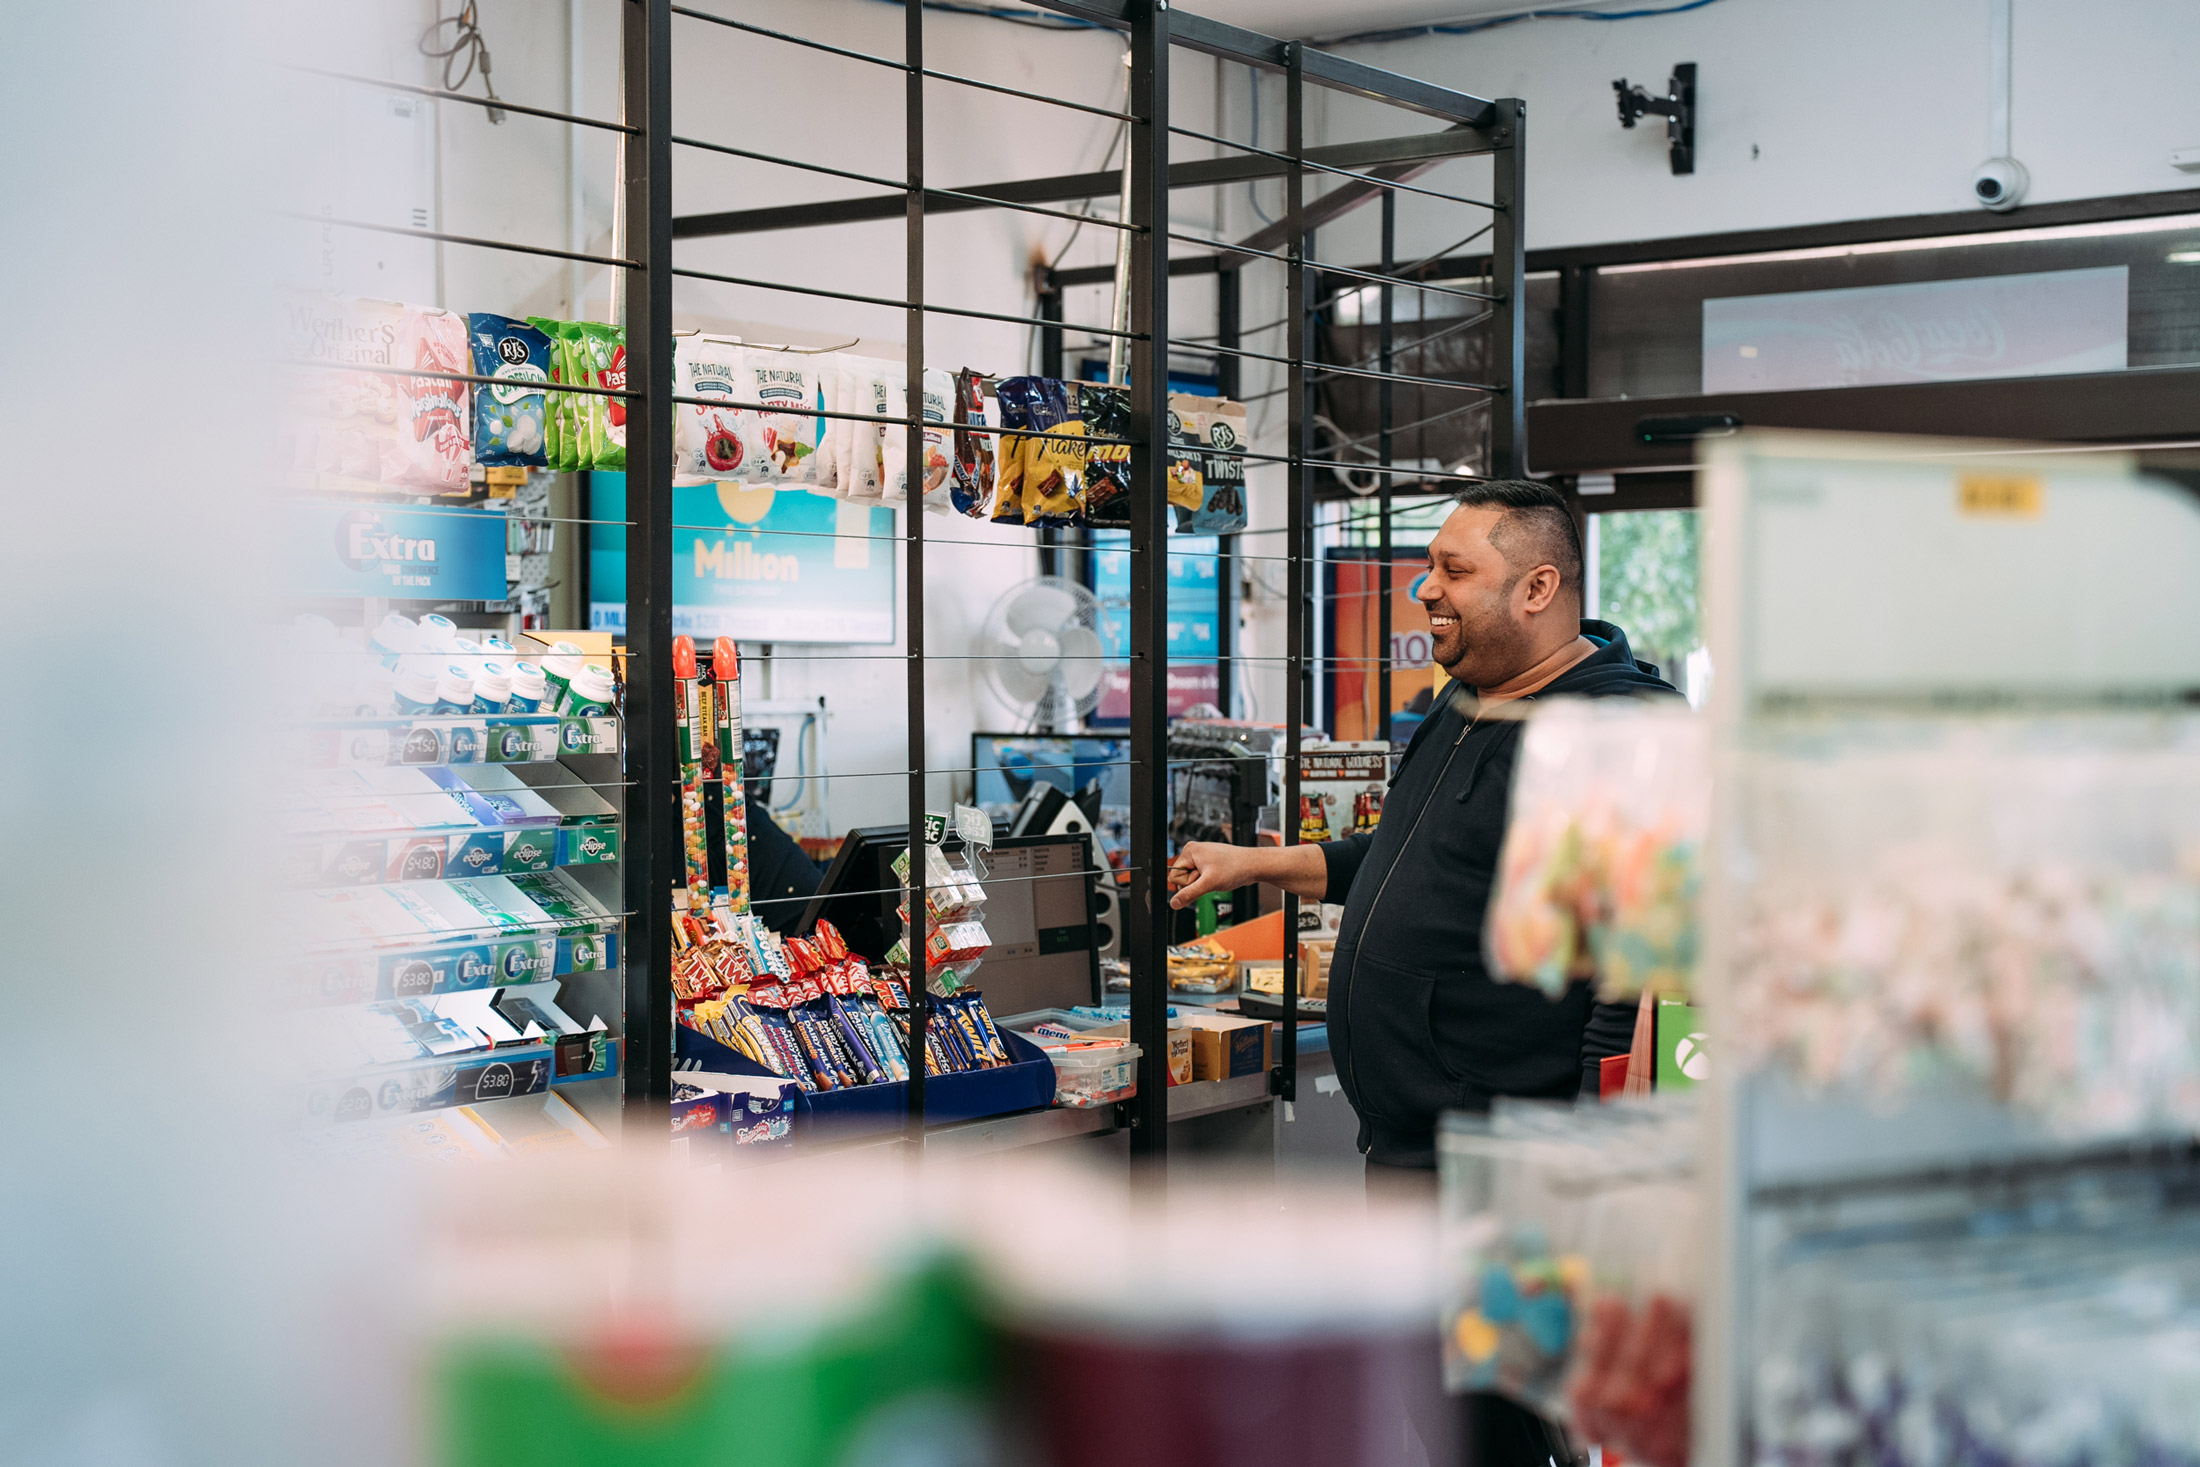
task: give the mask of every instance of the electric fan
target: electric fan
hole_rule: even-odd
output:
[[[1103,647],[1099,629],[1101,613],[1097,598],[1083,586],[1060,577],[1039,577],[1012,588],[989,611],[975,647],[996,693],[1007,705],[1027,709],[1028,726],[1035,731],[1066,732],[1098,703]]]

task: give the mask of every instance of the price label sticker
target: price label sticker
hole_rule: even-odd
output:
[[[1996,474],[1960,474],[1957,480],[1958,513],[1966,517],[2032,519],[2040,516],[2044,508],[2044,484],[2037,476]]]

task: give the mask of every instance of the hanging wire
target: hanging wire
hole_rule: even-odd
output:
[[[465,0],[455,16],[438,18],[423,34],[417,45],[421,55],[441,61],[444,87],[451,92],[461,91],[478,69],[486,93],[492,104],[499,100],[493,85],[490,53],[480,31],[477,12],[479,0]],[[486,112],[491,124],[502,124],[506,114],[501,108],[492,105]],[[449,45],[442,45],[445,27],[451,27]]]

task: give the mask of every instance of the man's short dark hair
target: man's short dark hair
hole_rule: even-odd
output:
[[[1577,525],[1562,495],[1545,484],[1524,480],[1491,480],[1472,483],[1454,493],[1457,506],[1504,510],[1489,539],[1504,558],[1514,581],[1539,565],[1550,564],[1558,570],[1563,587],[1581,599],[1584,557]]]

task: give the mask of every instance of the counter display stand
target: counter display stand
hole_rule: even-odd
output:
[[[274,769],[283,833],[275,861],[288,908],[279,1031],[304,1144],[340,1153],[490,1156],[608,1144],[620,1134],[618,1082],[623,1041],[621,892],[623,719],[531,713],[314,719],[291,725],[280,737]]]

